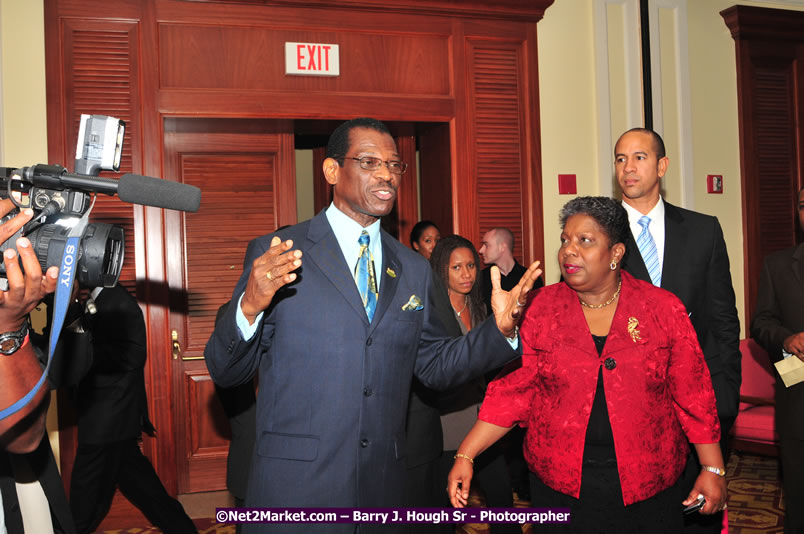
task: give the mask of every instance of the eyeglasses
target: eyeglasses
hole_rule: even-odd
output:
[[[389,171],[394,174],[400,175],[404,174],[407,169],[408,165],[407,163],[401,161],[395,160],[384,161],[379,158],[366,156],[361,158],[350,157],[344,159],[349,159],[357,161],[362,169],[373,171],[375,171],[379,169],[383,163],[386,165]]]

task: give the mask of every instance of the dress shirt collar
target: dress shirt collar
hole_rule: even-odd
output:
[[[630,228],[634,237],[635,243],[642,230],[639,221],[643,215],[647,215],[651,220],[649,230],[654,240],[658,252],[659,265],[663,267],[665,236],[665,206],[662,198],[660,195],[658,202],[647,214],[643,214],[633,207],[623,201],[622,204],[628,215]],[[631,252],[639,254],[639,250]]]
[[[344,213],[331,203],[325,214],[343,254],[350,271],[354,271],[360,252],[360,247],[358,240],[363,230],[368,232],[370,239],[370,251],[373,256],[378,288],[381,280],[382,254],[380,223],[379,219],[365,228]]]

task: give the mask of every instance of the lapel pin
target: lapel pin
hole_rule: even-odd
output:
[[[640,332],[637,328],[639,325],[637,318],[633,317],[629,317],[628,322],[627,329],[632,339],[635,343],[641,339]]]
[[[395,278],[396,278],[396,274],[394,270],[389,267],[389,268],[386,269],[386,272],[390,277]]]

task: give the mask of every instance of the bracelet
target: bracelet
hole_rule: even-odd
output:
[[[454,455],[453,459],[455,459],[462,458],[468,460],[472,465],[474,462],[473,458],[461,453],[458,453]]]
[[[725,469],[717,467],[715,467],[707,465],[701,465],[701,469],[705,471],[707,471],[716,474],[721,477],[725,477],[726,473]]]

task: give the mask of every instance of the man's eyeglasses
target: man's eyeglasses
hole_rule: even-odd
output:
[[[375,171],[379,169],[383,163],[386,165],[389,171],[394,174],[401,175],[407,170],[408,164],[404,162],[396,160],[384,161],[379,158],[366,156],[361,158],[350,157],[344,158],[357,161],[362,169],[373,171]]]

